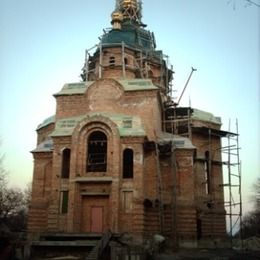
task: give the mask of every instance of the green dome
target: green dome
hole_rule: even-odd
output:
[[[155,47],[155,43],[153,33],[150,32],[141,28],[140,27],[130,23],[131,24],[124,24],[122,25],[122,29],[113,29],[106,34],[103,35],[102,40],[102,44],[108,44],[106,45],[120,43],[124,42],[127,45],[131,47],[147,51],[154,51]]]

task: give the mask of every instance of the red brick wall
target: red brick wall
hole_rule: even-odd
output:
[[[104,229],[109,228],[114,232],[130,232],[140,239],[160,232],[159,207],[155,203],[156,199],[160,199],[163,206],[163,233],[169,235],[177,235],[180,241],[196,241],[197,233],[197,218],[202,220],[202,233],[204,237],[224,234],[225,223],[223,201],[222,174],[221,166],[215,163],[211,165],[212,194],[208,195],[205,191],[205,174],[203,161],[206,151],[211,151],[212,162],[221,160],[219,149],[221,144],[219,138],[213,137],[209,147],[209,139],[207,135],[193,133],[192,142],[196,149],[196,158],[193,149],[175,149],[176,165],[176,172],[172,170],[172,157],[157,159],[155,151],[143,152],[144,137],[120,137],[117,127],[110,119],[100,115],[89,118],[83,119],[74,130],[72,136],[66,137],[53,137],[54,147],[53,152],[43,153],[33,153],[35,158],[32,197],[28,226],[31,232],[79,232],[90,230],[90,224],[84,220],[90,218],[89,209],[92,205],[99,205],[104,207]],[[82,95],[69,95],[57,96],[56,120],[77,116],[87,115],[91,113],[106,112],[140,117],[148,139],[156,141],[156,137],[161,131],[162,120],[161,116],[162,108],[162,101],[158,90],[136,91],[125,92],[122,86],[111,78],[121,78],[122,71],[116,66],[121,64],[121,49],[111,49],[104,50],[104,61],[103,78],[96,81]],[[107,135],[107,172],[86,172],[87,140],[90,133],[97,130],[101,131]],[[123,151],[126,147],[132,149],[134,153],[134,179],[123,179],[122,174],[122,167]],[[61,179],[62,152],[65,148],[71,148],[70,179]],[[136,74],[132,67],[136,66],[134,59],[134,52],[127,50],[126,55],[128,61],[126,73],[127,78],[134,78]],[[60,214],[61,191],[69,191],[68,214]],[[54,128],[54,124],[50,125],[38,130],[38,143],[42,142]],[[157,64],[150,64],[151,73],[154,82],[158,82],[161,71]],[[193,120],[193,125],[220,128],[215,124]],[[210,210],[204,202],[213,199],[221,202]],[[158,194],[158,175],[160,171],[162,181],[162,198]],[[109,59],[112,54],[118,64],[109,67]],[[126,211],[125,204],[125,196],[127,192],[130,205]],[[149,199],[152,204],[150,208],[144,206],[144,199]],[[176,198],[173,198],[173,190],[176,185]],[[176,184],[172,175],[176,173]]]

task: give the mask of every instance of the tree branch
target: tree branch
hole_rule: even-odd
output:
[[[247,2],[256,6],[260,8],[260,4],[257,3],[251,0],[244,0]]]

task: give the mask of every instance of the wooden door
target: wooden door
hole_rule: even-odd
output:
[[[102,233],[103,231],[103,207],[98,207],[95,206],[91,207],[91,232],[94,233]]]
[[[101,233],[105,230],[109,229],[110,227],[109,225],[110,221],[108,212],[110,211],[108,209],[109,197],[105,196],[85,196],[82,198],[81,215],[81,232],[86,232]]]

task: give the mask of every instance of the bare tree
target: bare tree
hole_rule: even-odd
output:
[[[5,186],[6,188],[7,182],[8,184],[7,177],[8,174],[3,165],[4,156],[2,155],[0,155],[0,193]],[[0,144],[1,146],[1,142]]]
[[[32,187],[32,183],[30,181],[30,184],[29,182],[23,192],[24,194],[25,203],[27,208],[29,207],[31,200]]]
[[[30,196],[30,192],[29,187],[23,191],[17,188],[8,187],[8,173],[4,167],[3,163],[4,157],[3,155],[0,155],[0,232],[2,228],[8,228],[11,230],[19,231],[25,228],[26,224],[27,211],[28,205],[28,200]]]
[[[4,167],[3,164],[4,155],[0,155],[0,219],[1,221],[4,215],[5,215],[4,212],[5,197],[7,184],[8,184],[8,179],[7,172]],[[1,142],[0,144],[1,146]]]
[[[260,3],[255,2],[257,1],[249,0],[245,0],[246,2],[250,4],[255,6],[260,7]]]
[[[22,211],[25,210],[25,204],[24,195],[22,191],[18,189],[14,188],[9,188],[2,192],[2,200],[0,206],[0,219],[3,221],[5,221],[12,216],[14,216],[18,214]]]
[[[260,236],[260,177],[258,177],[257,180],[253,186],[253,190],[254,194],[253,197],[254,205],[254,209],[250,212],[243,218],[242,225],[242,229],[244,238],[247,238],[253,236]]]
[[[260,9],[260,1],[258,0],[243,0],[243,1],[245,4],[245,6],[252,6],[259,7]],[[237,0],[228,0],[227,3],[229,4],[233,3],[233,7],[235,10],[236,6]]]
[[[256,182],[253,186],[254,192],[254,197],[255,211],[260,212],[260,177],[258,177]]]

